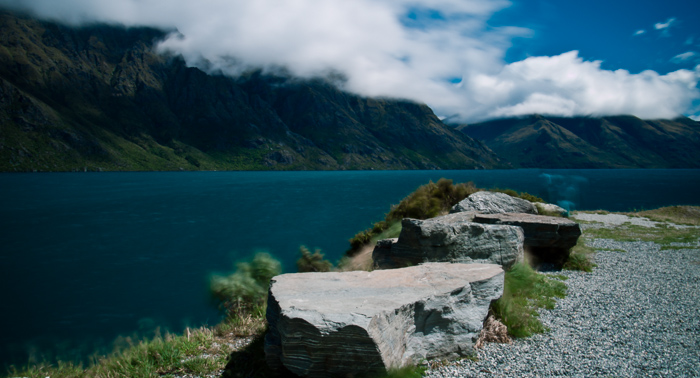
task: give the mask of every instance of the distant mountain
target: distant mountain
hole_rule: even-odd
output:
[[[304,81],[288,77],[275,77],[252,72],[235,79],[221,75],[209,75],[198,69],[189,67],[177,56],[166,57],[153,52],[154,43],[165,36],[165,31],[146,28],[126,28],[102,25],[74,28],[0,12],[0,171],[110,170],[289,169],[481,169],[509,167],[484,145],[442,123],[427,106],[404,101],[365,98],[343,92],[324,80]]]
[[[673,120],[642,120],[633,116],[614,116],[597,118],[589,117],[546,117],[537,115],[527,117],[504,119],[474,124],[457,126],[457,129],[474,138],[482,141],[500,156],[512,163],[514,167],[528,168],[700,168],[700,123],[684,117]]]

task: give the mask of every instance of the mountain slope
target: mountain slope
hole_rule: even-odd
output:
[[[151,46],[166,35],[164,31],[146,28],[124,28],[100,25],[74,28],[0,12],[0,171],[53,170],[296,169],[449,169],[502,168],[508,166],[483,144],[443,124],[427,106],[408,102],[364,98],[343,92],[323,80],[303,81],[288,77],[272,77],[253,71],[239,78],[207,74],[196,68],[187,67],[180,57],[157,55]]]
[[[469,125],[462,125],[456,128],[472,137],[480,140],[505,159],[509,160],[515,167],[532,168],[700,168],[700,123],[687,118],[680,118],[673,120],[642,120],[633,116],[614,116],[598,118],[586,117],[544,117],[537,114],[528,117],[504,119]]]

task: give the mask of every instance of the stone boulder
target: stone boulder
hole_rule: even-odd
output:
[[[500,266],[492,264],[468,264],[428,263],[403,269],[344,272],[283,274],[272,279],[268,299],[267,319],[269,328],[265,341],[265,356],[269,366],[274,370],[285,368],[297,375],[304,377],[353,376],[360,374],[377,373],[418,363],[426,359],[451,359],[472,355],[491,302],[503,294],[504,273]]]
[[[451,208],[450,213],[469,212],[475,212],[484,214],[507,213],[521,213],[538,214],[537,209],[531,202],[518,198],[512,197],[506,194],[486,191],[481,191],[472,194]]]
[[[426,262],[492,263],[500,265],[507,269],[517,262],[523,260],[523,231],[518,227],[503,225],[492,225],[475,223],[471,220],[477,215],[473,213],[457,213],[424,220],[419,220],[407,218],[402,220],[402,230],[397,241],[381,241],[372,253],[376,269],[391,269],[415,265]]]
[[[578,239],[582,232],[578,224],[566,218],[525,214],[502,213],[504,214],[475,214],[473,221],[485,224],[518,226],[524,231],[524,249],[536,259],[535,265],[542,262],[560,265],[568,258],[569,250],[576,245]]]
[[[539,215],[563,216],[568,216],[569,212],[565,209],[555,204],[545,203],[532,203],[537,209]]]

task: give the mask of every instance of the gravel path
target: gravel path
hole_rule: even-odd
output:
[[[515,341],[513,345],[487,344],[484,349],[478,351],[478,361],[463,360],[451,365],[427,371],[427,377],[700,377],[700,247],[696,245],[674,250],[661,250],[659,245],[649,242],[621,242],[599,239],[588,243],[597,250],[594,261],[599,265],[590,273],[564,271],[570,292],[567,297],[558,301],[554,310],[541,310],[541,321],[552,330],[545,334]]]

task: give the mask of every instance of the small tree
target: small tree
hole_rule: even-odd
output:
[[[328,272],[332,270],[333,264],[329,261],[324,259],[324,254],[322,254],[320,249],[316,249],[313,254],[310,251],[307,247],[302,245],[299,249],[301,256],[296,262],[298,272]]]

